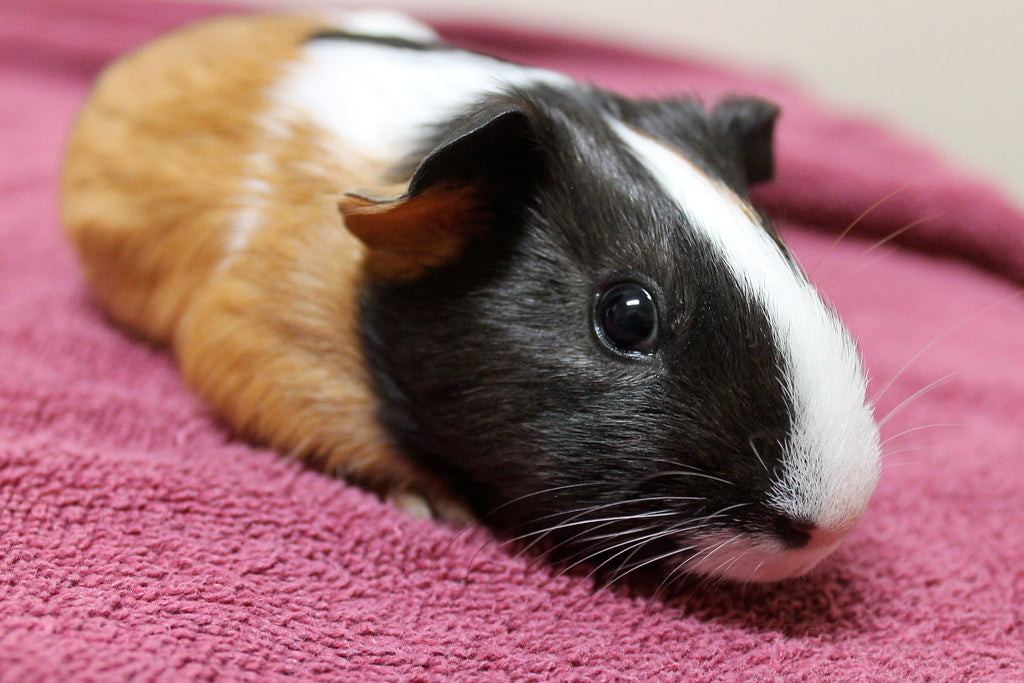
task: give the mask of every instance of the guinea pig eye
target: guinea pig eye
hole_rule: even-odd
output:
[[[595,325],[599,338],[612,349],[620,352],[650,354],[655,351],[658,331],[658,315],[654,300],[649,291],[636,282],[623,282],[615,285],[606,290],[598,299],[595,314]]]

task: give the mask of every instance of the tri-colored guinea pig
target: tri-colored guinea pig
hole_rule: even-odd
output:
[[[878,478],[879,443],[860,359],[849,334],[807,281],[768,220],[748,203],[747,187],[771,177],[775,106],[753,98],[726,99],[708,110],[692,99],[631,100],[556,74],[441,45],[426,27],[387,14],[356,14],[339,22],[288,16],[223,17],[171,34],[118,61],[104,72],[78,119],[70,141],[63,183],[63,217],[93,291],[113,320],[173,349],[186,380],[237,432],[392,497],[408,508],[455,518],[465,506],[496,527],[550,541],[566,554],[623,575],[645,566],[755,581],[799,576],[831,551],[864,511]]]

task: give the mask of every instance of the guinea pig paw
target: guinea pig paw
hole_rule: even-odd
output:
[[[410,516],[417,519],[432,519],[434,515],[431,507],[424,496],[408,491],[392,494],[391,499],[398,508]]]
[[[462,502],[454,498],[441,495],[443,496],[435,496],[431,501],[431,506],[437,518],[454,525],[459,526],[468,526],[477,522],[477,518],[469,508],[469,507]]]
[[[437,493],[430,495],[408,490],[393,493],[390,497],[396,507],[412,517],[418,519],[438,519],[459,526],[465,526],[476,522],[476,518],[466,505],[452,497]]]

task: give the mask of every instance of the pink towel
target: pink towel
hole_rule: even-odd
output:
[[[993,190],[950,169],[930,153],[874,125],[830,112],[774,79],[724,70],[695,60],[666,59],[574,40],[470,25],[440,27],[456,43],[557,69],[630,93],[696,92],[710,100],[727,91],[754,92],[782,103],[777,182],[757,192],[810,269],[839,309],[860,341],[877,391],[899,374],[877,404],[881,418],[932,381],[949,376],[885,423],[886,457],[883,478],[870,510],[844,546],[811,576],[776,586],[714,585],[652,600],[623,586],[596,590],[591,580],[519,558],[478,529],[468,534],[408,517],[360,490],[233,439],[183,385],[167,352],[145,346],[109,324],[88,294],[58,227],[55,189],[62,139],[100,65],[146,39],[214,8],[122,0],[4,0],[0,22],[0,680],[367,678],[407,679],[746,680],[780,677],[819,680],[1023,680],[1024,670],[1024,297],[1011,298],[1024,282],[1024,218]],[[903,188],[868,214],[830,254],[836,234],[876,201]],[[882,236],[921,218],[926,221],[871,251]]]

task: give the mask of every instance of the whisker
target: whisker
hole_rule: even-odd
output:
[[[913,447],[907,447],[890,450],[883,451],[882,454],[883,458],[889,457],[889,456],[901,453],[908,452],[922,451],[927,449],[923,446],[915,446]]]
[[[828,287],[831,289],[836,289],[841,285],[859,273],[869,269],[876,264],[901,251],[897,245],[886,250],[874,258],[860,264],[856,266],[852,266],[842,279],[836,280],[828,279]]]
[[[669,501],[689,501],[689,502],[706,500],[704,496],[645,496],[647,497],[634,498],[621,501],[588,506],[583,508],[577,508],[570,510],[551,513],[543,516],[528,520],[523,524],[530,524],[561,515],[566,515],[580,513],[565,521],[570,521],[585,513],[614,507],[622,505],[650,502]]]
[[[742,537],[743,533],[738,533],[714,546],[706,548],[687,559],[686,562],[690,562],[700,558],[696,565],[702,564],[710,557],[726,546]],[[701,558],[700,556],[706,552],[708,553]]]
[[[752,449],[758,461],[766,473],[771,477],[771,472],[762,458],[759,453],[757,448],[753,441],[753,437],[748,437],[748,443]]]
[[[589,548],[571,556],[566,560],[572,560],[579,555],[586,553],[582,558],[576,559],[566,566],[558,575],[562,575],[577,566],[604,553],[626,546],[624,550],[619,551],[593,569],[585,576],[590,577],[602,566],[620,555],[639,548],[651,540],[668,535],[675,532],[660,529],[639,538],[633,537],[618,543],[601,547],[591,553]],[[621,532],[619,536],[628,536],[657,529],[654,525],[630,530],[626,532]]]
[[[727,559],[718,565],[713,572],[716,578],[723,580],[731,569],[742,559],[748,556],[753,550],[752,548],[748,548],[738,555],[734,556],[731,560]]]
[[[916,400],[931,390],[955,377],[984,366],[1024,358],[1024,354],[985,361],[950,373],[932,382],[915,392],[905,399],[882,418],[878,422],[878,426],[881,427],[892,418]]]
[[[572,536],[561,540],[552,547],[545,549],[548,555],[555,553],[560,549],[574,543],[581,544],[594,542],[610,538],[616,538],[633,531],[624,531],[618,530],[607,533],[594,535],[591,533],[606,527],[616,524],[618,520],[609,520],[583,529]],[[652,529],[657,528],[653,525],[638,528],[642,529]]]
[[[711,479],[726,484],[735,486],[735,483],[720,477],[715,476],[701,471],[695,467],[684,465],[675,461],[663,458],[657,458],[646,456],[637,456],[636,459],[651,462],[666,464],[676,467],[687,467],[685,471],[695,476]]]
[[[606,587],[612,583],[618,578],[619,572],[632,561],[633,557],[640,551],[645,544],[639,543],[633,548],[631,552],[627,553],[619,563],[614,572],[610,573],[612,577],[605,586]]]
[[[871,404],[876,404],[907,369],[936,344],[951,333],[971,321],[995,308],[1015,299],[1024,293],[1024,288],[983,308],[944,330],[921,349],[897,371],[871,400]]]
[[[622,550],[605,560],[586,575],[591,576],[601,569],[600,568],[620,555],[630,551],[636,552],[641,547],[654,540],[699,529],[700,525],[694,527],[686,526],[691,522],[687,520],[667,529],[662,529],[641,538],[632,538],[624,542],[604,547],[573,563],[568,569],[573,567],[601,554],[622,546],[627,546],[625,550]]]
[[[915,185],[930,177],[933,174],[927,174],[908,183],[890,192],[871,205],[853,220],[840,234],[824,253],[818,259],[812,268],[808,277],[811,278],[821,264],[832,252],[845,237],[866,217],[877,208],[893,197],[901,193]]]
[[[622,518],[614,518],[584,529],[570,538],[563,540],[547,551],[551,554],[558,549],[574,542],[578,544],[583,543],[591,544],[590,546],[564,559],[568,561],[582,553],[590,552],[593,542],[602,540],[619,538],[632,534],[657,529],[658,525],[651,525],[592,536],[588,536],[591,532],[619,522],[629,520]],[[629,540],[623,543],[610,546],[603,546],[599,553],[633,541]],[[661,512],[646,516],[650,518],[664,516]]]
[[[713,551],[704,556],[694,567],[690,567],[690,571],[704,564],[708,558],[719,551],[723,548],[741,538],[743,534],[736,534],[724,543],[721,543],[716,546]],[[698,589],[706,585],[711,581],[719,579],[713,572],[706,572],[698,585]]]
[[[568,521],[540,530],[529,532],[512,539],[507,542],[511,543],[524,540],[537,534],[547,535],[554,531],[602,522],[616,522],[627,521],[637,519],[645,519],[677,515],[678,513],[674,511],[659,511],[657,512],[649,512],[592,519],[576,519],[573,521]]]
[[[606,587],[625,574],[620,574],[636,554],[647,542],[637,543],[637,544],[623,559],[619,564],[611,578],[603,587]],[[683,533],[697,531],[703,529],[712,528],[707,524],[697,524],[694,526],[686,526],[684,522],[681,527],[674,528],[672,533]],[[599,569],[607,563],[607,561],[602,563],[595,570]],[[695,546],[690,546],[686,549],[691,549]],[[591,572],[589,576],[596,572]],[[615,558],[609,558],[609,561]]]
[[[648,613],[652,605],[662,592],[663,588],[667,586],[672,582],[678,579],[686,573],[685,567],[686,559],[671,569],[651,594],[645,605],[644,614]]]
[[[882,451],[881,457],[881,464],[883,468],[887,470],[895,467],[913,465],[919,465],[921,466],[929,464],[923,461],[911,461],[893,462],[891,457],[902,453],[919,452],[926,450],[924,446],[914,446]]]
[[[864,268],[878,262],[873,260],[866,264],[861,263],[869,254],[904,233],[922,224],[943,216],[945,214],[937,213],[914,220],[893,231],[870,246],[855,258],[854,262],[845,269],[828,277],[816,284],[824,290],[829,286],[836,287],[863,270]]]
[[[943,427],[966,427],[966,425],[962,423],[935,423],[921,426],[908,429],[887,438],[879,443],[883,447],[890,442],[896,439],[914,432],[932,428]]]
[[[623,531],[619,531],[596,535],[586,536],[579,541],[590,544],[590,547],[574,554],[566,559],[567,560],[589,551],[597,541],[601,541],[612,540],[649,531],[661,529],[658,525],[653,524],[645,526],[636,527]],[[605,552],[614,548],[631,543],[640,539],[632,538],[624,542],[608,546],[602,545],[600,552]]]
[[[912,466],[927,466],[929,463],[922,461],[905,461],[901,462],[886,462],[882,464],[883,470],[888,471],[894,468]]]
[[[583,524],[594,524],[605,521],[611,523],[638,517],[618,517],[604,518],[575,521],[586,514],[622,505],[658,501],[701,501],[704,497],[661,496],[630,499],[565,511],[560,511],[529,520],[523,524],[530,524],[555,517],[569,515],[568,519],[543,529],[534,530],[511,539],[504,540],[499,543],[499,547],[505,547],[533,536],[538,536],[517,553],[514,557],[520,557],[543,540],[547,536],[558,530]],[[492,542],[497,539],[491,539],[477,550],[470,559],[466,574],[467,578],[480,553]],[[651,513],[639,513],[644,516]],[[660,513],[664,514],[676,514],[674,513]]]
[[[590,512],[632,502],[656,501],[657,497],[647,499],[637,499],[593,507],[585,510],[575,515],[568,520],[544,529],[532,531],[504,542],[502,546],[525,540],[532,536],[537,536],[521,550],[516,556],[520,556],[532,548],[553,532],[586,524],[595,524],[601,522],[619,522],[634,519],[643,519],[679,514],[673,511],[648,512],[629,515],[580,520],[579,517]],[[697,498],[669,497],[659,497],[663,499],[676,500],[682,499],[693,500],[701,500]]]
[[[664,559],[673,555],[692,550],[695,546],[687,546],[686,548],[675,550],[666,554],[642,561],[634,565],[627,570],[617,574],[610,579],[603,587],[606,587],[619,580],[630,573],[659,560]],[[752,503],[739,503],[724,508],[715,513],[691,521],[695,523],[700,522],[713,521],[731,510],[750,505]]]
[[[541,533],[545,531],[550,533],[560,528],[560,524],[559,524],[531,533],[509,539],[490,539],[473,553],[467,565],[464,580],[467,580],[475,564],[480,553],[491,543],[497,543],[497,547],[501,549],[505,548],[519,541],[523,540],[533,533]],[[541,536],[512,555],[513,558],[519,558],[528,552],[531,548],[542,540],[544,536]],[[610,525],[614,520],[606,522]],[[590,529],[585,529],[583,533],[586,533]],[[555,515],[548,515],[545,517],[550,517]],[[558,514],[568,514],[566,513],[555,513]]]
[[[671,551],[643,561],[633,566],[628,570],[615,576],[601,587],[606,588],[616,581],[619,581],[627,575],[643,567],[675,555],[690,551],[698,546],[688,546],[675,549]]]
[[[601,587],[606,588],[613,583],[622,579],[631,573],[651,564],[668,558],[677,555],[688,552],[698,547],[695,545],[689,545],[674,549],[672,551],[650,558],[643,558],[635,562],[629,563],[628,560],[621,563],[615,574]]]
[[[597,505],[565,511],[559,511],[545,515],[523,522],[516,527],[520,528],[527,524],[531,524],[562,515],[572,515],[578,512],[569,521],[594,510],[634,501],[623,501],[606,505]],[[470,559],[467,569],[466,577],[467,577],[480,553],[492,543],[498,543],[498,547],[502,548],[527,537],[533,533],[541,533],[536,531],[525,535],[504,540],[492,538],[480,546]],[[533,543],[514,556],[519,557],[533,546]],[[559,528],[560,523],[548,528],[549,532]],[[453,541],[446,547],[450,547]]]
[[[482,522],[488,517],[508,506],[529,498],[571,488],[600,485],[602,482],[587,482],[547,488],[521,496],[495,507],[480,517],[478,521]],[[431,568],[432,573],[436,569],[442,558],[446,556],[455,543],[471,532],[480,528],[475,524],[470,524],[449,541],[435,560]],[[474,557],[491,543],[495,540],[489,539],[475,552]]]
[[[604,482],[584,482],[580,483],[552,487],[529,493],[506,502],[490,510],[481,517],[481,521],[485,518],[509,506],[532,497],[553,493],[564,490],[583,487],[604,485]]]
[[[507,540],[502,543],[507,544],[522,540],[534,534],[550,531],[560,528],[563,523],[575,520],[589,512],[627,504],[643,502],[654,498],[647,497],[631,499],[609,503],[592,505],[584,507],[558,511],[525,520],[516,525],[515,528],[519,528],[561,516],[571,516],[546,529],[536,530]],[[661,497],[656,500],[667,498],[678,499],[682,497]],[[703,498],[694,498],[695,501]]]
[[[652,603],[654,598],[658,596],[662,589],[681,572],[689,572],[693,567],[686,568],[686,565],[694,560],[707,551],[708,547],[686,559],[671,570],[661,582],[652,595],[645,608],[645,613]],[[731,543],[743,537],[743,533],[738,533],[730,538],[712,547],[713,549],[697,563],[699,565],[712,555]],[[706,583],[707,576],[703,582],[699,585],[702,586]]]
[[[657,478],[669,476],[676,476],[700,478],[712,480],[734,486],[735,484],[715,476],[683,470],[674,470],[655,473],[640,478],[637,483],[643,483]]]

